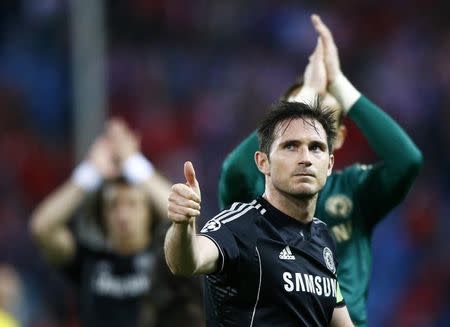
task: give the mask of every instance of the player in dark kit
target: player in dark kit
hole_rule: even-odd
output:
[[[181,282],[166,269],[162,248],[165,230],[161,230],[161,217],[165,216],[170,185],[140,153],[137,138],[131,130],[120,120],[110,120],[104,134],[97,139],[84,162],[76,168],[72,177],[43,201],[34,211],[31,223],[31,230],[40,249],[50,262],[59,268],[74,284],[79,295],[80,318],[82,326],[130,327],[134,326],[157,327],[181,325],[166,311],[176,305],[180,311],[178,315],[184,326],[198,326],[201,320],[200,288],[193,286],[192,281],[182,280],[183,287],[174,291],[171,286]],[[71,228],[71,222],[87,222],[86,216],[91,212],[84,206],[89,199],[96,205],[90,216],[95,219],[102,232],[97,234],[86,233],[94,229],[82,228]],[[96,240],[88,235],[98,235]],[[194,313],[196,304],[199,309]]]
[[[370,165],[354,164],[332,173],[318,197],[315,215],[327,224],[337,244],[337,254],[340,261],[338,275],[342,291],[354,324],[358,326],[366,326],[367,317],[366,307],[371,269],[371,240],[375,226],[391,209],[401,202],[411,187],[423,164],[423,159],[420,151],[400,126],[384,112],[354,88],[341,71],[337,49],[331,33],[318,16],[313,16],[313,23],[320,37],[319,45],[312,55],[303,75],[303,84],[296,84],[285,94],[289,101],[309,102],[316,94],[320,94],[330,107],[334,107],[340,118],[337,125],[338,135],[332,149],[337,150],[343,145],[346,130],[342,119],[345,114],[356,123],[380,159],[377,163]],[[224,162],[219,184],[220,204],[222,209],[237,201],[248,202],[264,192],[264,177],[254,164],[253,156],[258,147],[257,134],[254,132],[233,150]]]
[[[173,223],[166,235],[165,249],[166,259],[172,272],[183,275],[206,274],[205,281],[207,326],[352,326],[351,320],[340,292],[336,276],[336,260],[334,243],[324,223],[313,217],[318,193],[331,172],[334,160],[330,150],[336,133],[333,113],[320,107],[318,103],[314,106],[298,103],[280,102],[263,122],[259,129],[260,149],[254,156],[259,170],[265,175],[265,193],[250,203],[236,203],[206,222],[200,222],[200,235],[196,231],[196,217],[200,215],[200,191],[192,164],[187,162],[184,169],[187,183],[173,185],[169,200],[168,214]]]

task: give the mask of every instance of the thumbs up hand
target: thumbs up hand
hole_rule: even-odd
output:
[[[198,200],[199,204],[201,200],[201,194],[199,184],[196,178],[195,170],[194,169],[193,165],[190,161],[186,161],[184,165],[184,173],[186,180],[186,185],[198,196]]]
[[[172,186],[168,201],[168,217],[175,223],[190,223],[192,219],[200,215],[200,210],[201,196],[199,184],[196,178],[195,171],[192,163],[188,161],[184,165],[184,173],[186,180],[186,184],[179,183]]]

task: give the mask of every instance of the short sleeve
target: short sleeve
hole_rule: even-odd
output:
[[[232,268],[237,262],[239,255],[239,249],[237,245],[235,237],[230,229],[226,226],[220,222],[219,214],[215,217],[206,221],[199,221],[199,235],[205,236],[213,241],[217,247],[219,251],[220,257],[220,263],[218,272]]]

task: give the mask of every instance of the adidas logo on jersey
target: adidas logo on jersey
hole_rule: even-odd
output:
[[[292,253],[289,246],[287,246],[280,252],[279,257],[282,260],[295,260],[295,256]]]

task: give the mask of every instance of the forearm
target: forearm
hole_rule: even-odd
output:
[[[377,106],[362,95],[348,80],[345,76],[340,75],[330,87],[330,92],[337,98],[343,109],[356,124],[365,136],[372,148],[383,161],[386,170],[392,179],[392,174],[400,179],[407,175],[415,176],[422,165],[422,156],[419,150],[410,138],[400,126],[390,117]]]
[[[342,98],[346,99],[346,105],[350,105],[348,115],[357,125],[366,138],[369,144],[381,160],[370,169],[361,173],[355,183],[359,184],[357,194],[359,205],[366,219],[367,226],[373,227],[388,211],[399,203],[406,195],[418,174],[423,163],[422,154],[404,130],[389,116],[373,103],[363,96],[346,80],[333,90],[337,91]]]
[[[195,221],[193,218],[189,223],[173,223],[167,232],[164,247],[166,260],[171,272],[177,275],[191,276],[192,275],[204,272],[202,269],[201,255],[196,234]],[[214,267],[206,267],[211,269]]]
[[[371,147],[384,162],[385,169],[390,178],[402,179],[407,176],[415,177],[423,164],[423,158],[421,152],[402,128],[391,118],[384,112],[369,100],[362,95],[349,112],[349,116],[357,125],[367,139]]]
[[[85,191],[71,180],[69,180],[47,197],[35,210],[32,214],[31,225],[31,230],[34,236],[38,238],[44,238],[58,228],[65,226],[81,204],[86,194]]]
[[[49,261],[55,264],[61,264],[70,260],[75,255],[75,242],[72,234],[67,226],[70,219],[81,204],[85,196],[86,191],[72,181],[68,181],[60,187],[45,199],[37,208],[33,213],[30,223],[30,230],[32,235],[43,254]]]

